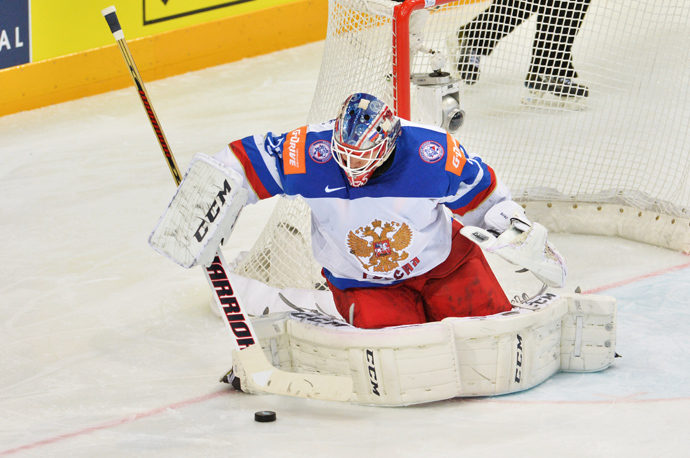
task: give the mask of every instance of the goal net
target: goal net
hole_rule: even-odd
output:
[[[511,189],[514,199],[524,206],[529,217],[555,231],[619,236],[690,253],[690,4],[684,0],[535,1],[531,2],[459,0],[454,2],[411,0],[401,3],[383,0],[329,0],[328,30],[322,66],[308,122],[331,120],[344,99],[353,92],[369,92],[385,100],[399,116],[423,122],[419,88],[410,82],[410,75],[432,73],[442,55],[451,81],[459,80],[459,99],[466,120],[455,135],[468,151],[480,155]],[[281,201],[257,245],[241,265],[238,272],[280,286],[295,286],[292,279],[278,280],[278,269],[268,275],[265,267],[293,258],[296,251],[307,253],[309,274],[298,273],[304,287],[323,286],[318,267],[311,258],[309,210],[300,199]],[[562,77],[579,86],[581,97],[563,97],[556,88]],[[535,89],[533,74],[552,77]],[[286,271],[294,273],[294,261]]]

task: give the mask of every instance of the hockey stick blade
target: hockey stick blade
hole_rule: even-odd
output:
[[[235,353],[238,359],[248,376],[252,378],[252,382],[262,391],[267,393],[322,400],[347,402],[353,397],[354,391],[352,379],[348,377],[310,373],[297,373],[281,371],[269,363],[259,345],[254,345]]]

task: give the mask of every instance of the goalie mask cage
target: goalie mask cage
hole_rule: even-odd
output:
[[[480,49],[480,75],[476,84],[461,84],[461,104],[467,115],[465,123],[456,135],[468,152],[480,155],[511,189],[514,199],[524,206],[528,216],[553,231],[619,236],[690,253],[690,48],[690,2],[683,0],[595,0],[590,4],[577,35],[569,39],[572,46],[572,67],[577,72],[575,82],[589,88],[587,99],[565,99],[548,94],[538,97],[525,87],[539,22],[546,19],[538,10],[496,44],[494,50]],[[414,119],[416,102],[410,74],[431,72],[431,51],[446,58],[444,70],[459,79],[458,62],[462,53],[457,31],[472,20],[485,21],[486,30],[501,30],[490,1],[462,0],[456,2],[408,0],[403,3],[381,0],[329,0],[328,30],[320,74],[308,121],[321,122],[334,118],[342,101],[353,92],[369,92],[386,101],[403,118]],[[252,252],[244,259],[235,272],[278,286],[323,287],[323,280],[311,255],[309,210],[303,201],[282,199]],[[541,2],[555,14],[559,8],[583,7],[583,0]],[[529,2],[505,1],[498,2],[524,9]],[[561,27],[546,38],[564,40]]]

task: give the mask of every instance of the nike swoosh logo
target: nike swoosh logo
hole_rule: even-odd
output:
[[[340,190],[345,188],[344,186],[342,187],[335,188],[331,188],[327,185],[324,192],[329,193]]]

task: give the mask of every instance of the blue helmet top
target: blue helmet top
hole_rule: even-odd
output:
[[[384,102],[372,95],[364,93],[355,93],[346,99],[341,108],[335,121],[332,145],[334,156],[353,186],[361,186],[365,184],[378,166],[384,163],[394,149],[396,142],[401,130],[400,121]]]

